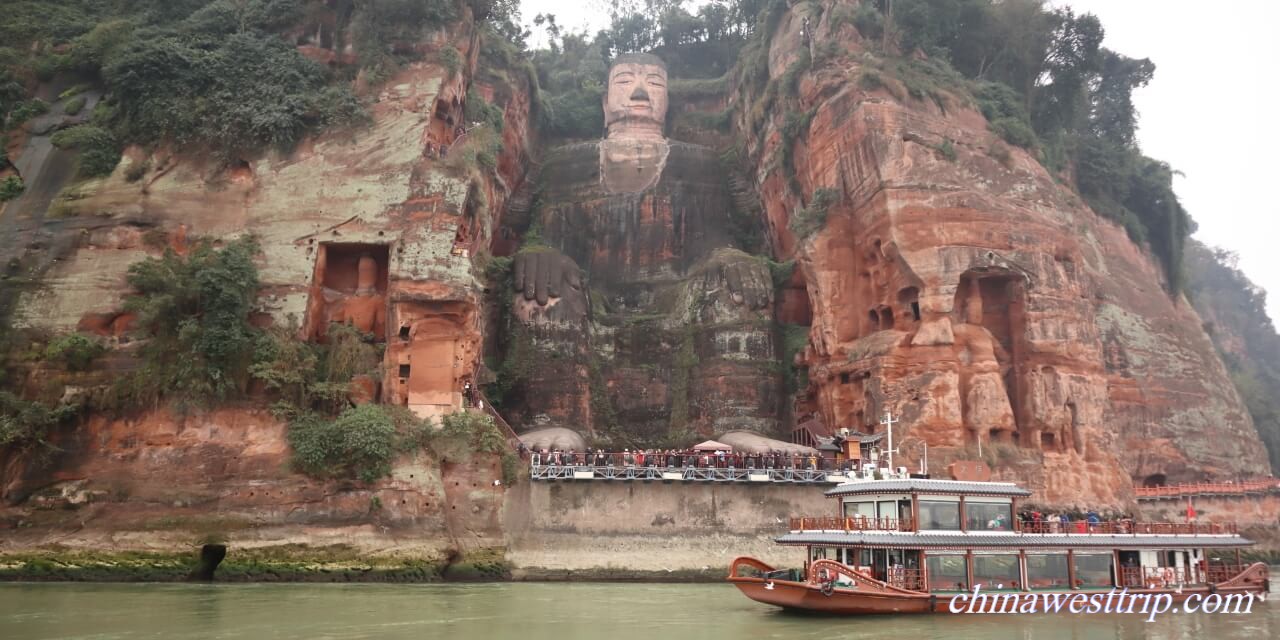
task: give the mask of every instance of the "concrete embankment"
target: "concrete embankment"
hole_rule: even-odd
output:
[[[508,496],[505,527],[509,538],[507,559],[513,564],[513,575],[530,579],[722,579],[732,558],[747,554],[779,566],[797,566],[804,560],[801,550],[777,546],[772,540],[786,530],[788,516],[834,514],[834,505],[822,495],[826,485],[627,482],[534,482],[524,483]]]

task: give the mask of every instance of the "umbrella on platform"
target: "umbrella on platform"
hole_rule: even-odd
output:
[[[712,440],[708,440],[692,447],[696,451],[732,451],[732,447],[726,444]]]

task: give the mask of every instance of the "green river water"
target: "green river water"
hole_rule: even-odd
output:
[[[0,584],[0,640],[87,639],[350,639],[359,638],[472,640],[490,638],[554,640],[824,639],[863,638],[912,640],[930,638],[954,640],[1043,639],[1097,640],[1146,638],[1231,640],[1280,638],[1280,596],[1255,605],[1252,614],[1166,615],[1148,623],[1140,615],[947,615],[826,618],[788,614],[747,600],[731,585],[699,584],[660,584],[532,583],[453,585],[318,585],[310,584],[208,585],[63,583],[59,584]]]

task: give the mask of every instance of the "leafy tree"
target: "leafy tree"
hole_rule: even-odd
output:
[[[253,238],[240,238],[219,249],[209,240],[198,242],[185,257],[168,250],[162,258],[149,258],[130,267],[127,280],[137,293],[126,301],[126,310],[137,314],[137,328],[148,341],[141,351],[144,363],[142,370],[124,382],[121,392],[132,407],[170,395],[195,402],[221,400],[242,392],[248,380],[258,333],[247,320],[256,298],[259,282],[254,259],[259,247]]]
[[[58,425],[64,423],[78,414],[80,406],[72,404],[63,404],[52,408],[37,402],[26,401],[8,391],[0,391],[0,450],[9,447],[30,448],[43,444],[48,431]]]
[[[1134,145],[1137,125],[1137,112],[1132,100],[1133,91],[1148,84],[1154,75],[1155,65],[1148,59],[1131,59],[1104,48],[1100,74],[1090,96],[1091,106],[1090,131],[1097,137],[1115,140],[1127,145]]]

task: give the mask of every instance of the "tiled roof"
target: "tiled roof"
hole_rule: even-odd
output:
[[[917,548],[1024,548],[1028,549],[1051,548],[1118,548],[1151,547],[1170,548],[1236,547],[1251,545],[1252,541],[1237,535],[1182,535],[1044,534],[933,532],[906,533],[819,531],[807,531],[787,534],[775,539],[779,544],[848,545]]]
[[[1023,497],[1030,496],[1031,492],[1010,483],[984,482],[969,482],[946,480],[918,479],[891,479],[889,480],[862,480],[838,485],[826,492],[826,496],[836,496],[875,493],[913,493],[954,494]]]

